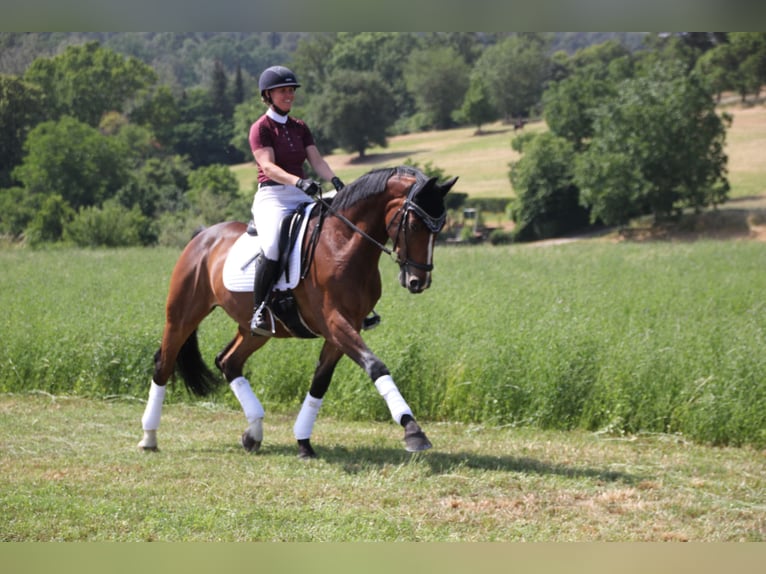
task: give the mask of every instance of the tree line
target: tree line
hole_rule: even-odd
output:
[[[723,119],[715,114],[713,101],[725,91],[757,95],[766,78],[766,35],[758,33],[644,35],[640,49],[614,38],[569,52],[555,48],[556,36],[548,34],[412,33],[383,32],[250,35],[210,38],[209,51],[200,63],[206,70],[203,83],[178,78],[195,75],[176,68],[170,75],[167,59],[157,59],[132,37],[107,36],[72,44],[54,54],[33,58],[21,73],[0,75],[0,235],[34,244],[64,241],[80,245],[145,245],[183,242],[195,225],[247,215],[251,198],[242,196],[229,166],[249,160],[248,127],[265,110],[256,89],[258,71],[275,63],[289,65],[303,84],[294,114],[308,120],[324,153],[340,148],[360,154],[395,134],[465,125],[481,126],[498,120],[543,117],[551,129],[543,137],[519,139],[514,144],[524,155],[508,172],[518,196],[511,210],[521,239],[547,236],[584,221],[615,222],[640,212],[670,213],[685,205],[700,207],[726,199]],[[168,53],[193,53],[195,35],[156,34],[150,37]],[[24,41],[23,35],[0,35],[4,47]]]

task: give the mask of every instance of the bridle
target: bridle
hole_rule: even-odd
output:
[[[407,258],[402,259],[397,248],[399,237],[404,236],[403,243],[406,251],[407,241],[407,228],[406,223],[410,214],[414,212],[426,226],[433,235],[439,234],[446,221],[446,209],[440,217],[433,217],[414,201],[417,189],[413,183],[406,198],[386,227],[387,234],[398,218],[398,225],[392,248],[388,248],[382,243],[378,241],[332,207],[330,203],[318,196],[314,198],[320,203],[332,214],[337,217],[353,230],[359,234],[389,256],[398,264],[402,271],[410,267],[429,272],[433,270],[433,264],[429,263],[425,264],[414,261]]]
[[[446,210],[438,217],[431,216],[419,205],[414,200],[416,193],[415,185],[413,185],[402,205],[386,227],[387,234],[398,217],[398,225],[393,245],[393,251],[386,250],[391,255],[392,253],[396,255],[395,261],[399,264],[400,269],[404,270],[411,267],[428,272],[432,271],[434,267],[432,263],[425,264],[413,261],[408,258],[402,259],[397,248],[399,237],[403,237],[403,244],[407,254],[407,231],[410,227],[406,224],[411,213],[414,213],[426,226],[433,235],[439,234],[446,221]]]

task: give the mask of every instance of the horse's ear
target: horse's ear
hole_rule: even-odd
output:
[[[440,185],[442,196],[445,196],[450,190],[454,185],[458,179],[457,175],[444,183]]]

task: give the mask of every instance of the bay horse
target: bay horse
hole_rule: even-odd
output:
[[[430,287],[435,238],[447,219],[444,197],[458,178],[442,183],[409,166],[372,170],[340,190],[330,204],[320,197],[307,225],[302,247],[311,257],[302,263],[301,278],[292,291],[303,324],[314,334],[324,339],[316,369],[293,428],[300,458],[317,457],[310,440],[314,424],[337,363],[345,354],[365,371],[388,406],[392,418],[404,428],[404,449],[413,453],[432,447],[383,361],[368,348],[360,334],[364,320],[381,296],[380,257],[384,252],[392,256],[400,267],[399,283],[415,295]],[[262,445],[264,409],[242,372],[246,360],[272,338],[250,334],[250,321],[253,310],[253,292],[232,292],[223,285],[222,270],[231,247],[247,230],[242,222],[223,222],[204,229],[187,244],[172,271],[166,305],[166,319],[160,347],[155,356],[153,376],[142,420],[143,437],[138,446],[145,450],[157,450],[157,436],[166,384],[177,370],[190,392],[201,397],[209,394],[220,381],[201,359],[196,328],[214,308],[221,307],[237,324],[237,333],[214,360],[239,402],[249,423],[240,440],[248,452],[257,452]],[[278,320],[275,338],[299,336]]]

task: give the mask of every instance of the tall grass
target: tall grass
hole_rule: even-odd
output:
[[[377,309],[383,314],[383,326],[364,335],[367,343],[385,361],[419,418],[555,429],[584,429],[616,434],[649,432],[679,433],[702,444],[766,445],[766,317],[764,260],[766,247],[763,243],[702,241],[695,243],[619,244],[592,242],[544,247],[533,246],[437,248],[433,288],[415,297],[398,286],[395,266],[385,258],[380,262],[385,291]],[[178,253],[169,249],[105,251],[0,251],[0,391],[42,390],[56,394],[145,396],[162,328],[168,278]],[[307,390],[321,341],[273,341],[251,358],[246,373],[267,409],[279,412],[294,411]],[[346,420],[388,419],[387,409],[362,371],[346,358],[339,365],[322,411]],[[200,327],[201,350],[209,363],[234,334],[234,324],[218,309]],[[214,401],[237,406],[224,384]],[[179,384],[167,400],[188,400]]]

